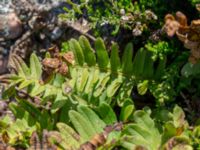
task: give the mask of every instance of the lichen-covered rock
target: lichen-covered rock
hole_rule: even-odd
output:
[[[8,64],[9,68],[13,67],[12,66],[12,54],[16,54],[21,56],[25,58],[31,52],[35,50],[40,51],[49,48],[53,44],[59,43],[61,38],[63,38],[65,30],[69,27],[58,19],[58,15],[63,11],[62,8],[65,5],[64,0],[6,0],[2,1],[0,0],[0,48],[7,52],[7,49],[10,53]],[[6,52],[0,52],[0,56],[1,55]],[[2,4],[5,7],[1,7]]]
[[[2,15],[1,13],[0,18],[0,34],[2,38],[5,38],[5,40],[10,39],[14,39],[20,36],[22,32],[22,24],[20,20],[16,14],[17,13],[9,13],[5,15]]]

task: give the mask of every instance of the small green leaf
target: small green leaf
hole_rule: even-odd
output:
[[[19,71],[21,71],[21,74],[24,74],[26,76],[30,76],[30,70],[26,64],[22,59],[22,58],[18,56],[14,56],[13,61],[14,59],[14,62],[18,64],[16,64],[19,68],[18,72]]]
[[[143,72],[145,66],[144,65],[146,56],[146,52],[148,52],[144,49],[142,48],[138,50],[135,56],[133,63],[133,72],[136,77],[141,78],[141,76]]]
[[[166,65],[167,59],[166,55],[165,57],[164,55],[162,59],[161,57],[159,60],[158,68],[157,66],[155,74],[156,79],[160,79],[161,77],[164,73]]]
[[[120,24],[116,24],[114,31],[112,31],[112,35],[116,35],[119,31],[121,25]]]
[[[78,111],[86,118],[90,121],[93,127],[96,131],[96,133],[100,133],[103,132],[103,128],[107,125],[99,118],[99,116],[86,106],[81,105],[81,106],[78,107]]]
[[[117,69],[118,71],[121,67],[121,65],[119,56],[118,52],[119,53],[118,45],[115,43],[112,45],[111,58],[110,57],[111,61],[110,59],[111,63],[111,69],[113,72],[117,72]]]
[[[133,82],[130,82],[130,80],[127,80],[123,81],[122,85],[120,87],[119,92],[118,90],[117,101],[118,105],[121,106],[123,105],[125,98],[129,98],[134,84]]]
[[[153,119],[151,119],[150,114],[143,110],[139,110],[134,113],[134,123],[130,124],[127,125],[123,131],[123,135],[126,136],[131,139],[125,139],[124,138],[125,142],[129,142],[134,144],[135,145],[144,147],[147,149],[152,150],[156,150],[160,148],[161,142],[161,135],[159,132],[158,128],[156,127]]]
[[[186,123],[185,118],[185,114],[181,107],[180,107],[177,105],[176,105],[173,110],[173,118],[175,127],[178,127],[176,128],[181,127]]]
[[[123,73],[128,74],[132,73],[133,68],[133,64],[132,60],[133,56],[133,47],[132,43],[128,43],[125,48],[122,58],[122,69]]]
[[[96,97],[97,97],[101,94],[110,78],[110,73],[100,73],[99,77],[99,81],[95,87],[95,91],[94,89],[95,92],[92,94]]]
[[[84,54],[86,63],[90,66],[94,66],[96,63],[96,57],[94,53],[94,51],[91,46],[89,42],[86,37],[82,36],[80,36],[79,41],[79,42]]]
[[[19,89],[22,89],[26,87],[34,82],[33,80],[25,80],[21,82],[19,86]]]
[[[61,52],[68,52],[70,48],[69,47],[69,43],[67,42],[62,42],[62,47]]]
[[[99,72],[100,72],[99,69],[92,68],[90,72],[88,73],[90,74],[88,80],[86,84],[85,91],[84,91],[86,94],[90,94],[88,93],[92,92],[93,89],[98,80]]]
[[[59,92],[56,97],[56,98],[53,103],[51,108],[51,112],[54,113],[56,112],[67,103],[68,99],[67,97],[62,95],[62,92]]]
[[[109,97],[113,97],[114,95],[114,93],[115,95],[117,91],[120,87],[123,81],[122,78],[122,76],[119,76],[117,79],[113,80],[109,86],[107,88],[107,96]]]
[[[164,143],[168,141],[169,139],[175,136],[176,136],[176,132],[177,132],[176,128],[173,124],[173,123],[169,121],[165,123],[163,127],[164,127],[164,129],[162,137],[162,142]]]
[[[22,65],[21,63],[25,63],[23,61],[20,63],[18,59],[22,59],[17,56],[16,56],[13,58],[14,66],[16,68],[18,75],[19,76],[25,78],[26,78],[26,72],[23,72],[26,70],[23,70]]]
[[[62,83],[65,81],[65,77],[58,73],[57,73],[54,78],[53,82],[53,86],[60,87],[61,87]]]
[[[82,115],[79,113],[73,110],[70,110],[69,113],[70,120],[71,120],[73,125],[80,135],[85,141],[89,141],[96,133],[96,132],[91,123],[91,122]]]
[[[36,106],[32,104],[28,101],[23,99],[16,98],[18,102],[21,107],[29,112],[32,117],[36,119],[40,122],[42,118],[41,119],[42,115],[41,112]]]
[[[147,80],[145,80],[143,81],[137,85],[137,89],[139,94],[142,95],[143,95],[147,92],[148,88],[148,82],[150,81]]]
[[[97,61],[100,68],[100,69],[104,69],[108,67],[109,63],[109,58],[108,53],[105,47],[103,40],[101,38],[97,38],[97,40],[95,42],[95,46],[97,57]]]
[[[3,92],[2,97],[2,98],[6,100],[7,99],[8,99],[13,96],[14,96],[15,92],[16,92],[15,87],[15,85],[12,85],[11,87],[11,85]]]
[[[30,66],[31,76],[35,79],[40,79],[42,72],[42,66],[38,58],[35,53],[32,53],[32,54],[30,58]]]
[[[148,79],[153,77],[154,71],[154,61],[152,57],[153,55],[153,53],[149,51],[147,51],[145,58],[144,67],[146,68],[143,69],[143,73],[141,74],[143,77]]]
[[[133,112],[135,108],[135,107],[132,100],[131,99],[127,99],[127,101],[126,99],[121,109],[120,116],[120,120],[124,122],[126,122]]]
[[[184,65],[181,71],[181,74],[186,77],[188,77],[192,75],[195,75],[200,74],[200,62],[199,62],[195,64],[189,63],[188,61],[188,63]]]
[[[10,103],[9,104],[9,108],[12,112],[15,117],[19,119],[22,119],[23,118],[25,114],[25,110],[17,105],[16,103],[12,102]]]
[[[139,124],[140,125],[144,126],[146,128],[150,128],[148,129],[153,128],[154,128],[154,121],[150,118],[149,114],[146,114],[148,113],[142,110],[139,110],[134,113],[134,118],[135,122]]]
[[[71,49],[73,51],[75,55],[76,63],[77,63],[82,66],[83,65],[85,60],[83,51],[79,44],[77,40],[73,39],[72,38],[69,42],[70,51]]]
[[[62,123],[57,123],[57,126],[61,134],[61,135],[66,143],[68,143],[66,144],[70,146],[68,147],[72,146],[71,147],[75,146],[73,147],[79,148],[79,146],[81,142],[80,140],[79,142],[79,136],[71,127],[66,124]]]
[[[38,95],[45,91],[46,88],[45,85],[40,85],[40,83],[35,82],[35,83],[32,89],[31,90],[30,95],[33,96],[33,97]]]
[[[110,106],[111,105],[109,105],[105,103],[101,103],[98,109],[98,112],[103,121],[107,124],[113,124],[117,122],[117,118],[114,111],[113,110]]]
[[[82,68],[84,69],[80,68],[78,71],[78,77],[76,85],[78,93],[79,92],[83,92],[84,89],[89,77],[89,73],[87,68]]]
[[[45,88],[46,86],[43,96],[43,98],[47,98],[48,97],[57,95],[58,91],[58,89],[56,87],[48,85],[48,87],[46,84]]]

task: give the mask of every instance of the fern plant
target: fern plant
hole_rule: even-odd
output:
[[[26,148],[30,148],[37,147],[38,150],[38,143],[43,147],[47,144],[42,142],[42,137],[47,135],[46,140],[52,145],[54,143],[62,149],[76,149],[80,147],[87,147],[87,141],[91,141],[92,137],[97,143],[97,147],[104,146],[108,148],[114,147],[113,140],[119,138],[120,131],[122,127],[122,123],[117,121],[117,117],[114,112],[112,108],[108,104],[104,103],[92,110],[89,106],[81,105],[77,106],[77,111],[67,109],[67,114],[62,114],[61,118],[62,117],[68,120],[68,124],[61,122],[57,123],[54,115],[48,115],[42,116],[36,112],[35,108],[30,108],[34,106],[26,105],[26,107],[22,106],[22,107],[15,104],[11,102],[10,108],[17,119],[12,121],[10,117],[6,116],[3,120],[0,121],[0,136],[7,145],[16,146],[20,146]],[[131,116],[134,111],[134,106],[131,100],[126,100],[125,104],[122,109],[120,113],[120,121],[126,121]],[[36,131],[41,138],[34,140],[35,136],[33,136]],[[51,126],[56,123],[57,127],[60,132],[59,134],[57,131],[51,131],[57,129]],[[97,137],[102,136],[103,141],[98,143]],[[44,135],[44,130],[51,130]],[[78,131],[78,133],[76,133],[72,126]],[[41,112],[45,112],[44,110]],[[42,120],[38,119],[41,118]],[[49,120],[49,122],[46,121]]]
[[[128,150],[136,149],[140,148],[150,150],[166,149],[168,150],[172,148],[174,149],[181,150],[182,148],[188,150],[192,149],[190,136],[188,133],[188,127],[187,123],[184,118],[184,113],[180,107],[176,106],[174,107],[173,112],[165,111],[165,115],[168,115],[168,119],[160,117],[151,117],[151,110],[147,108],[130,113],[130,117],[128,122],[118,122],[117,116],[109,105],[103,102],[97,109],[93,110],[87,106],[82,105],[78,107],[77,111],[73,110],[69,111],[70,119],[73,127],[62,123],[58,123],[57,126],[59,131],[55,134],[51,137],[54,142],[59,141],[62,142],[57,142],[60,147],[64,149],[70,150],[75,149],[112,149],[117,147],[124,148]],[[164,123],[158,122],[157,123],[158,119],[165,119]],[[124,114],[124,112],[121,112],[120,115]],[[197,130],[194,132],[197,133]]]
[[[43,80],[42,77],[45,71],[38,57],[33,53],[30,58],[30,66],[28,67],[21,58],[14,56],[13,61],[14,68],[16,68],[16,74],[12,74],[7,77],[7,80],[10,84],[8,89],[4,92],[3,97],[6,98],[14,97],[17,101],[17,103],[11,103],[10,106],[16,118],[20,118],[19,114],[28,114],[29,118],[34,121],[41,133],[43,129],[47,129],[51,130],[54,129],[57,122],[69,123],[69,118],[68,111],[76,109],[78,104],[87,105],[93,108],[97,107],[102,103],[114,104],[116,103],[123,108],[124,114],[120,116],[120,119],[124,121],[128,120],[129,116],[134,109],[130,102],[125,102],[130,96],[132,88],[143,80],[147,80],[150,83],[160,79],[165,68],[165,60],[161,59],[156,61],[152,59],[152,53],[144,49],[138,50],[133,58],[133,45],[130,43],[127,45],[123,54],[122,59],[120,59],[118,52],[118,45],[113,44],[110,56],[105,47],[103,40],[99,38],[95,41],[95,51],[91,46],[89,42],[85,37],[81,36],[78,41],[74,39],[72,39],[63,46],[63,52],[58,54],[59,58],[64,57],[66,53],[73,52],[75,61],[72,65],[68,65],[68,70],[67,74],[61,74],[56,71],[52,71],[47,80]],[[138,85],[141,93],[145,93],[147,86]],[[48,54],[45,56],[52,60],[56,59]],[[155,63],[159,63],[157,67],[154,67]],[[21,113],[17,112],[22,111]]]
[[[118,132],[116,128],[111,126],[115,123],[117,123],[117,119],[115,114],[111,107],[107,104],[106,103],[102,103],[100,107],[98,109],[100,114],[98,115],[91,109],[86,106],[78,106],[77,111],[73,110],[69,111],[69,116],[73,126],[75,130],[70,126],[66,124],[62,123],[58,123],[57,125],[59,132],[57,135],[61,136],[60,137],[56,136],[52,136],[52,139],[56,140],[61,138],[62,143],[57,143],[64,149],[69,149],[67,150],[76,149],[85,149],[89,149],[93,147],[94,149],[102,147],[104,149],[112,149],[117,144],[113,142],[115,140],[117,143],[120,133],[120,129]],[[103,114],[106,110],[107,115]]]
[[[162,77],[162,73],[164,72],[166,60],[164,59],[153,60],[151,52],[144,49],[139,49],[136,53],[133,59],[133,45],[130,43],[127,45],[123,54],[122,59],[120,59],[118,52],[118,46],[113,43],[110,58],[105,46],[103,40],[99,38],[95,41],[95,52],[86,38],[82,36],[78,40],[72,39],[64,46],[68,48],[64,51],[73,51],[75,58],[75,65],[69,66],[69,71],[67,75],[63,76],[58,73],[54,73],[46,83],[42,83],[42,66],[39,60],[35,54],[32,54],[30,58],[30,68],[18,57],[13,57],[14,64],[18,74],[13,75],[9,78],[10,86],[7,91],[10,91],[3,94],[5,98],[21,90],[25,90],[27,94],[33,97],[40,97],[35,99],[43,107],[49,103],[51,103],[51,111],[54,113],[66,104],[71,103],[75,105],[78,103],[97,105],[105,100],[108,103],[115,102],[117,101],[118,105],[122,106],[124,98],[129,98],[132,89],[141,80],[149,80],[148,83],[158,80]],[[158,61],[157,67],[154,66]]]

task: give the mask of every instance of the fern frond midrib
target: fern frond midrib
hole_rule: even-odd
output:
[[[127,74],[129,73],[125,73],[120,69],[116,70],[118,71],[114,71],[110,68],[112,67],[103,68],[99,67],[98,64],[95,66],[89,66],[86,64],[85,64],[82,66],[81,66],[77,64],[74,65],[70,67],[73,68],[87,68],[88,70],[92,70],[93,68],[101,71],[102,72],[107,72],[111,74],[112,75],[116,76],[120,76],[120,75],[126,78],[130,78],[135,79],[136,77],[132,74],[134,73]]]

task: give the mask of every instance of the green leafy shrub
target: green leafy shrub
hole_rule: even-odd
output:
[[[4,141],[1,141],[7,144],[7,145],[18,146],[25,148],[28,148],[29,146],[29,139],[32,133],[32,132],[36,130],[36,128],[35,124],[29,124],[30,120],[28,122],[27,114],[25,114],[21,119],[19,118],[14,121],[9,116],[5,116],[5,117],[1,119],[0,124],[0,136],[3,138],[0,138]]]
[[[200,2],[199,0],[190,0],[193,5],[199,4]]]
[[[112,1],[111,0],[105,1],[93,1],[95,0],[76,2],[77,3],[70,1],[72,0],[68,0],[67,2],[70,6],[63,9],[67,12],[66,13],[61,15],[61,18],[65,19],[70,22],[71,21],[72,22],[82,18],[86,19],[96,35],[103,35],[107,33],[107,32],[111,33],[115,35],[117,34],[120,28],[129,29],[127,30],[132,30],[133,34],[133,35],[137,36],[142,34],[143,30],[148,30],[147,25],[157,19],[156,15],[153,12],[140,10],[140,8],[137,3],[133,4],[134,3],[130,0],[125,1],[121,0],[117,1],[116,0]],[[103,27],[105,26],[106,28]],[[108,28],[110,29],[105,29]]]
[[[164,109],[162,110],[164,115],[153,118],[150,117],[151,112],[149,109],[139,110],[135,112],[133,117],[134,123],[131,123],[125,127],[125,128],[122,132],[123,137],[122,135],[121,144],[127,149],[136,149],[140,147],[141,148],[150,150],[165,149],[175,148],[180,149],[179,146],[182,147],[192,149],[189,138],[189,134],[183,133],[188,130],[187,125],[187,123],[184,118],[184,113],[180,107],[176,106],[174,108],[172,113],[168,111],[163,111]],[[164,123],[158,122],[160,123],[156,122],[161,119],[161,120],[165,119]],[[169,143],[173,142],[172,141],[177,144],[174,145]],[[168,116],[168,118],[166,121],[166,116]],[[160,126],[161,128],[158,127]]]
[[[157,57],[161,58],[165,57],[165,56],[173,53],[174,52],[176,51],[170,46],[168,42],[164,41],[159,41],[161,42],[155,43],[157,44],[151,43],[150,42],[145,45],[145,48],[150,51],[153,52],[153,59],[156,59]]]

